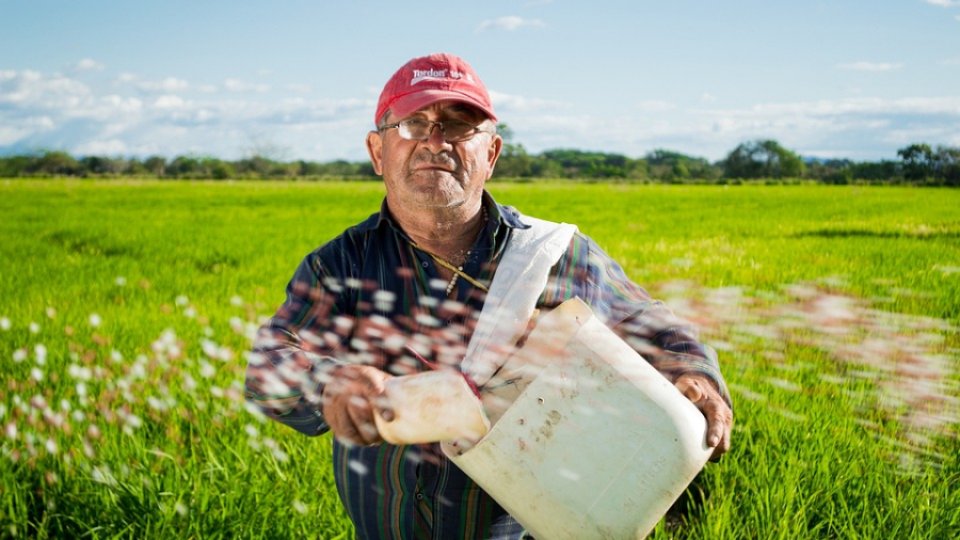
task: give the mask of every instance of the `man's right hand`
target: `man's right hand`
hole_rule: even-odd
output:
[[[375,407],[379,408],[381,416],[388,421],[392,419],[394,413],[384,407],[384,381],[392,376],[372,366],[356,365],[345,365],[336,368],[331,374],[331,379],[324,388],[322,396],[323,417],[336,437],[343,442],[350,444],[372,445],[383,442],[374,422],[373,412]]]

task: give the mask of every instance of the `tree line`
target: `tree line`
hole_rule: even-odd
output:
[[[899,149],[895,160],[857,162],[846,159],[822,159],[804,158],[773,140],[754,140],[741,143],[722,160],[711,162],[703,158],[663,149],[654,150],[639,158],[631,158],[620,154],[567,149],[548,150],[537,154],[529,154],[522,144],[513,143],[511,129],[502,123],[499,128],[506,142],[494,174],[494,178],[529,180],[540,178],[563,178],[577,180],[609,180],[629,182],[690,183],[794,182],[803,181],[837,184],[861,183],[960,186],[960,148],[916,143]],[[323,163],[303,160],[287,161],[256,156],[230,161],[214,157],[192,156],[131,158],[98,156],[75,157],[66,152],[53,150],[24,155],[0,157],[0,177],[152,177],[176,179],[372,179],[377,178],[370,163],[340,160]]]

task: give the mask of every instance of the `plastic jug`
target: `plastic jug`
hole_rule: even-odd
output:
[[[706,424],[703,414],[666,379],[592,314],[588,306],[578,299],[569,300],[540,319],[523,346],[510,357],[486,389],[483,401],[488,416],[495,422],[489,432],[470,448],[453,441],[440,444],[445,454],[538,539],[641,538],[647,535],[705,464],[712,452],[705,442]]]

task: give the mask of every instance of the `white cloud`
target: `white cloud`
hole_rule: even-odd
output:
[[[73,68],[77,71],[101,71],[104,69],[104,65],[101,63],[89,58],[84,58],[79,61]]]
[[[649,113],[664,112],[676,109],[677,105],[670,102],[659,100],[646,100],[638,103],[637,106],[638,110]]]
[[[175,77],[168,77],[156,80],[146,80],[133,73],[122,73],[117,77],[116,82],[125,85],[133,85],[136,89],[149,94],[168,94],[172,92],[182,92],[190,88],[190,83],[182,79]]]
[[[717,101],[717,98],[713,95],[707,92],[704,92],[700,97],[700,102],[703,103],[712,103]]]
[[[924,0],[929,4],[937,6],[949,8],[954,7],[960,7],[960,0]]]
[[[546,26],[540,19],[527,19],[517,16],[504,16],[494,19],[483,20],[477,28],[477,32],[482,32],[490,29],[510,31],[514,31],[526,27],[532,27],[536,28]]]
[[[153,102],[152,106],[157,109],[174,110],[183,109],[186,104],[184,99],[176,95],[166,94],[160,96]]]
[[[490,96],[499,117],[505,112],[518,113],[527,113],[535,111],[564,109],[569,107],[569,105],[560,101],[537,98],[532,98],[493,91],[489,91]]]
[[[116,139],[108,140],[96,140],[80,144],[72,150],[79,155],[107,155],[116,156],[126,154],[129,150],[127,146],[123,141]]]
[[[246,92],[267,93],[270,89],[270,85],[259,83],[248,83],[238,79],[229,78],[224,80],[223,86],[227,91],[239,93]]]
[[[837,67],[844,69],[856,71],[877,72],[885,72],[900,69],[903,64],[895,63],[858,61],[850,63],[840,64]]]

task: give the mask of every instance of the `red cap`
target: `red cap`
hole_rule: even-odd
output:
[[[493,122],[497,120],[490,98],[485,87],[477,74],[467,62],[452,54],[441,53],[412,59],[399,69],[387,82],[379,98],[374,120],[375,124],[379,122],[388,109],[398,118],[403,118],[438,101],[449,100],[465,103],[477,108],[486,114]]]

